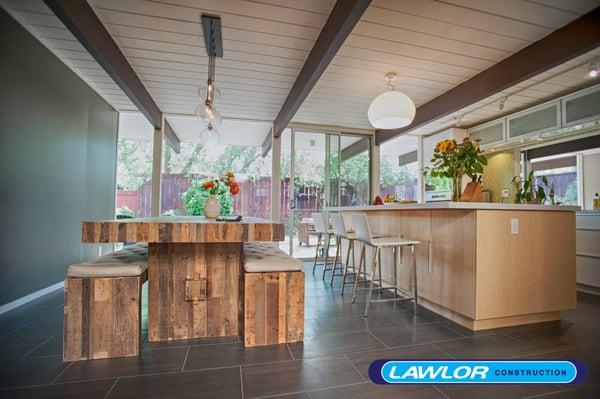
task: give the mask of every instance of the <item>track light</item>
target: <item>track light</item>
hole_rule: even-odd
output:
[[[592,78],[596,78],[598,75],[598,71],[597,66],[595,63],[591,63],[593,64],[590,64],[589,69],[588,76]]]
[[[498,110],[502,111],[504,108],[506,102],[508,98],[508,96],[505,96],[501,98],[498,103]]]

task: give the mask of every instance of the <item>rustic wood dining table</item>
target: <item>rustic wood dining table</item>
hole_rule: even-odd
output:
[[[87,221],[82,223],[82,243],[148,242],[148,336],[150,342],[222,336],[243,335],[243,243],[257,241],[282,241],[284,237],[284,224],[247,216],[238,222],[220,222],[202,217],[190,217],[171,216],[139,219],[126,219],[99,221]]]

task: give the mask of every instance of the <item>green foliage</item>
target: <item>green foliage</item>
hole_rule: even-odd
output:
[[[194,180],[188,190],[182,196],[185,212],[187,215],[198,216],[204,216],[204,204],[211,194],[208,190],[204,188],[204,182],[198,180]],[[221,207],[221,215],[231,215],[232,211],[233,201],[229,188],[222,180],[215,180],[217,183],[216,192],[216,196],[220,203]]]
[[[454,139],[447,140],[443,140],[437,143],[431,161],[432,166],[424,171],[424,175],[436,178],[461,178],[466,175],[470,177],[473,181],[477,181],[479,175],[483,174],[483,168],[487,163],[487,158],[481,154],[481,150],[476,142],[472,142],[466,137],[461,143],[457,143]]]
[[[146,181],[150,180],[152,175],[152,142],[147,140],[133,139],[119,139],[118,143],[117,182],[117,188],[123,190],[128,190],[135,191]]]
[[[345,181],[354,187],[361,188],[368,187],[369,181],[369,156],[366,154],[360,154],[343,161],[341,165],[341,175]]]
[[[533,170],[528,175],[527,179],[523,180],[516,176],[515,175],[511,181],[515,188],[515,203],[542,203],[546,198],[545,190],[541,184],[536,184],[536,178]],[[541,176],[542,183],[548,188],[548,181],[546,176]]]
[[[125,204],[124,206],[116,209],[116,216],[119,217],[129,218],[133,218],[136,216],[133,211],[131,211]]]

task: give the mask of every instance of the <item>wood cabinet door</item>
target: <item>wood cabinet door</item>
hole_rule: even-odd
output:
[[[431,215],[432,259],[429,288],[432,301],[454,311],[471,318],[475,317],[475,272],[476,250],[476,211],[452,209],[453,210],[433,210]]]

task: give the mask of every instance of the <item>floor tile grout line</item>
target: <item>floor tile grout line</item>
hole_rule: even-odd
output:
[[[450,359],[455,359],[455,357],[446,351],[435,343],[431,343],[431,345],[435,347],[435,348],[439,350],[443,353],[447,355]]]
[[[55,338],[55,336],[51,336],[39,344],[37,345],[21,357],[24,359],[31,354],[48,342],[54,338]]]
[[[107,399],[112,392],[114,388],[120,379],[120,377],[117,377],[111,386],[106,394],[105,393],[104,399]]]
[[[506,333],[502,333],[504,336],[514,340],[531,348],[536,350],[540,350],[540,348],[536,347],[535,346],[524,341],[518,338]]]
[[[368,382],[361,381],[361,382],[346,384],[330,386],[322,387],[314,389],[286,392],[281,393],[272,395],[265,395],[251,398],[254,399],[268,399],[272,398],[274,399],[278,397],[291,395],[307,393],[312,397],[311,392],[316,392],[346,387],[365,384]]]
[[[185,355],[181,369],[181,372],[183,372],[185,368],[186,363],[190,352],[190,347],[188,346],[187,348],[186,355]]]
[[[390,347],[386,344],[373,333],[369,330],[366,331],[380,343],[385,346],[384,347],[385,349],[389,349]]]
[[[243,380],[243,376],[242,365],[239,366],[240,383],[241,395],[241,399],[244,399],[245,397]]]
[[[345,353],[344,356],[346,360],[347,360],[352,367],[365,382],[369,382],[368,381],[362,374],[349,358]]]
[[[289,352],[292,359],[292,360],[296,360],[292,350],[291,349],[288,343],[285,344]]]
[[[59,378],[63,376],[68,369],[72,366],[74,362],[70,362],[64,369],[60,371],[56,377],[50,382],[50,384],[54,384]]]
[[[441,389],[436,386],[438,385],[433,384],[432,387],[441,394],[444,398],[449,399],[450,399],[448,395],[445,394],[447,393],[444,393]]]
[[[34,322],[27,322],[27,323],[16,328],[12,330],[6,334],[1,337],[0,338],[0,342],[14,334],[16,332],[27,327],[33,323]]]

